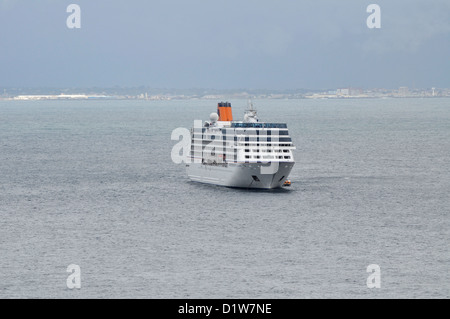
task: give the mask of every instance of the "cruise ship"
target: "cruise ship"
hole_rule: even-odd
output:
[[[295,147],[290,136],[286,123],[278,123],[262,122],[258,119],[257,112],[250,101],[242,121],[234,121],[230,102],[218,103],[217,113],[211,113],[209,121],[195,121],[194,126],[191,130],[191,148],[186,166],[188,176],[192,181],[230,187],[245,188],[273,189],[282,187],[286,183],[290,184],[288,177],[294,165],[293,151]]]

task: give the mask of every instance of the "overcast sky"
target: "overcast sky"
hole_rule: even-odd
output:
[[[157,88],[212,88],[223,89],[246,88],[276,89],[358,87],[450,87],[450,0],[444,0],[339,0],[128,0],[0,0],[0,87],[78,87],[147,86]],[[81,6],[81,29],[68,29],[66,7],[73,2]],[[369,29],[366,24],[368,4],[377,3],[381,8],[381,29]]]

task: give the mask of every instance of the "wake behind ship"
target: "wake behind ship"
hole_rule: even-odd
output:
[[[233,121],[231,103],[221,101],[218,105],[217,113],[210,114],[210,121],[196,123],[191,130],[191,149],[186,167],[189,178],[193,181],[230,187],[270,189],[280,188],[287,179],[294,165],[293,151],[294,147],[286,123],[274,123],[260,122],[256,111],[251,103],[245,112],[243,121]]]

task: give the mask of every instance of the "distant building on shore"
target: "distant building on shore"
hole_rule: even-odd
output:
[[[114,96],[98,95],[73,94],[61,94],[59,95],[19,95],[14,97],[13,100],[76,100],[97,99],[112,99],[116,98]]]
[[[341,96],[358,96],[363,94],[363,89],[359,88],[354,88],[350,87],[348,88],[341,88],[337,89],[336,94],[336,95]]]
[[[83,95],[79,94],[75,95],[68,95],[62,94],[60,95],[20,95],[13,98],[15,100],[51,100],[72,99],[88,99],[88,96],[83,94]]]
[[[400,96],[404,97],[409,95],[410,94],[409,89],[408,87],[399,87],[398,94]]]

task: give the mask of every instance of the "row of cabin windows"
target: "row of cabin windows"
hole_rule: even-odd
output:
[[[198,146],[191,145],[191,151],[194,151],[198,153],[205,151],[206,147],[202,147],[201,145],[196,145]],[[221,148],[222,152],[227,153],[237,153],[238,150],[236,149],[230,149],[232,150],[225,148]],[[220,152],[220,148],[216,147],[218,148],[213,148],[211,149],[216,150]],[[207,151],[211,151],[209,148]]]
[[[257,143],[256,145],[257,147],[262,146],[273,147],[271,146],[284,147],[290,147],[293,145],[291,144],[287,144],[269,143]],[[200,142],[204,145],[211,143],[211,142],[207,140],[203,140]],[[255,144],[246,143],[243,145],[247,147],[251,146],[255,146]],[[197,144],[197,141],[193,140],[191,140],[192,145],[193,144]],[[226,145],[224,141],[224,146]],[[200,143],[199,141],[198,143]],[[235,143],[234,145],[236,145]],[[236,139],[235,140],[236,142]]]
[[[231,123],[231,127],[234,128],[279,128],[287,128],[287,124],[283,123]]]
[[[201,139],[206,141],[209,140],[216,140],[216,139],[216,135],[205,135],[205,136],[194,134],[193,138],[197,139]],[[236,141],[238,140],[237,136],[232,137],[228,136],[228,137],[222,135],[222,137],[221,139],[220,136],[217,136],[220,138],[217,138],[218,140],[222,139],[223,141]]]
[[[272,150],[265,150],[253,149],[252,151],[257,153],[262,152],[272,153]],[[274,153],[280,153],[282,152],[287,153],[290,151],[288,150],[283,150],[277,149],[279,150],[273,150]],[[245,149],[245,152],[250,152],[250,149]]]
[[[260,143],[254,144],[246,143],[243,145],[247,147],[254,146],[258,147],[260,146],[264,147],[265,146],[270,147],[274,146],[279,147],[290,147],[293,145],[291,144],[287,144],[269,143]],[[211,141],[205,140],[199,141],[191,140],[192,145],[193,144],[197,144],[200,143],[204,145],[207,145],[212,142]],[[225,141],[223,145],[226,146]],[[238,145],[236,144],[235,144],[233,145]]]
[[[227,132],[229,133],[233,134],[236,132],[242,132],[244,131],[249,132],[253,132],[253,130],[246,130],[241,128],[236,128],[238,129],[232,129],[228,131],[228,129],[223,129],[222,128],[221,133],[226,134]],[[195,133],[206,133],[208,129],[204,128],[193,128],[192,132],[193,131]],[[261,132],[271,136],[272,130],[254,130],[258,135]],[[273,131],[274,132],[279,134],[280,135],[288,135],[288,130],[276,130],[278,131]],[[281,128],[287,128],[285,127],[278,127]]]
[[[282,135],[284,136],[289,135],[289,131],[285,130],[275,131],[268,130],[264,131],[256,130],[236,130],[236,132],[232,132],[237,134],[256,135],[266,136],[277,135]],[[223,131],[224,134],[226,134],[226,131]]]
[[[293,140],[289,137],[285,137],[287,138],[282,137],[278,138],[266,137],[250,137],[246,136],[245,138],[244,136],[244,141],[253,141],[260,142],[258,141],[266,142],[270,142],[273,140],[275,143],[276,141],[283,142],[290,142]],[[195,134],[194,133],[193,138],[197,139],[210,140],[223,139],[221,140],[228,141],[237,141],[239,137],[235,136],[228,136],[222,135],[222,139],[219,135],[212,135],[208,136],[208,135],[203,136],[199,134]]]
[[[290,147],[293,145],[291,144],[275,144],[267,143],[269,144],[259,143],[255,145],[258,147],[261,146],[265,147],[264,146],[272,147],[270,146],[274,145],[272,146],[283,147]],[[247,147],[253,146],[254,148],[255,144],[250,145],[249,143],[245,143],[247,144],[243,144]]]
[[[274,138],[273,141],[276,142],[276,141],[283,142],[290,142],[293,140],[289,137],[290,138],[285,138],[281,137],[283,138]],[[255,141],[259,142],[260,140],[260,138],[258,137],[254,138],[256,137],[249,138],[251,137],[245,137],[245,141]],[[262,138],[261,141],[266,142],[271,142],[272,140],[271,136],[266,138]]]
[[[258,155],[252,156],[246,155],[245,158],[248,159],[252,158],[255,159],[259,159],[262,157]],[[275,156],[276,159],[283,159],[283,156]],[[292,157],[288,156],[284,156],[284,159],[289,159]],[[273,158],[272,156],[271,158]],[[264,159],[264,156],[263,157]]]

